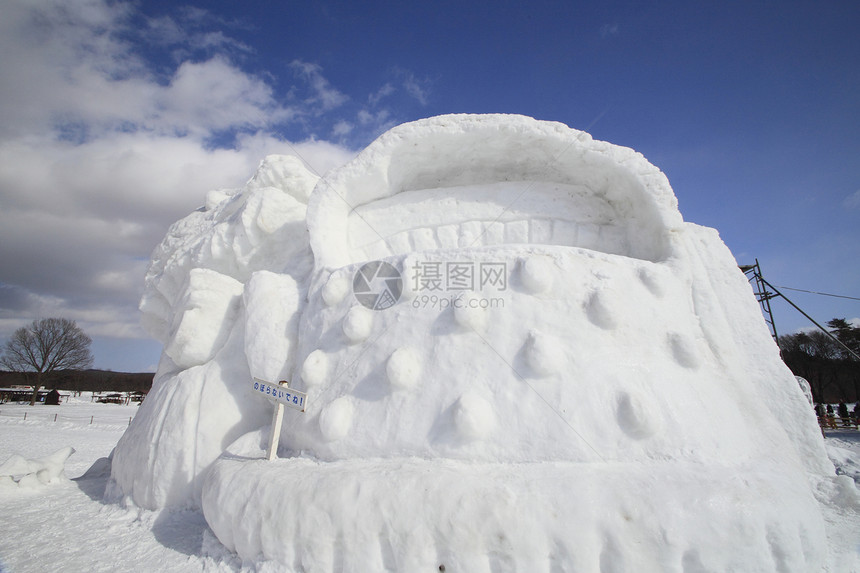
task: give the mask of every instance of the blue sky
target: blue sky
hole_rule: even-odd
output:
[[[299,151],[320,173],[341,163],[388,128],[402,122],[445,113],[519,113],[585,130],[597,138],[636,149],[668,175],[686,220],[716,228],[741,263],[759,259],[766,278],[775,285],[860,297],[860,34],[860,5],[854,2],[739,2],[735,3],[557,2],[282,2],[108,2],[104,0],[3,0],[0,52],[0,337],[41,316],[69,316],[93,336],[97,367],[125,370],[154,369],[161,348],[140,330],[136,308],[149,255],[170,224],[200,205],[207,189],[240,186],[265,154]],[[860,317],[860,301],[785,291],[817,320]],[[779,330],[788,333],[809,323],[779,299],[773,303]]]

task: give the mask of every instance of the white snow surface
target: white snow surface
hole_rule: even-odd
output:
[[[120,571],[147,573],[155,571],[187,572],[200,571],[237,571],[242,566],[213,536],[199,511],[146,511],[134,506],[106,505],[102,499],[110,471],[109,455],[138,409],[137,405],[98,404],[87,393],[59,406],[0,404],[0,465],[12,459],[34,461],[71,446],[75,451],[65,461],[62,475],[53,480],[24,487],[7,483],[0,486],[0,570],[4,573],[35,573],[43,571],[109,573]]]
[[[200,510],[181,509],[143,510],[131,504],[105,504],[102,499],[110,468],[107,458],[138,407],[93,403],[87,394],[60,407],[0,404],[0,464],[17,455],[30,460],[48,455],[61,447],[73,446],[76,452],[65,461],[65,478],[30,488],[0,487],[0,571],[7,573],[75,572],[88,571],[95,573],[121,571],[147,573],[155,571],[187,572],[218,571],[268,572],[298,570],[275,561],[241,560],[216,539]],[[829,549],[826,570],[835,573],[860,573],[860,552],[857,547],[860,512],[838,499],[837,491],[822,498],[833,500],[822,504]],[[860,465],[860,433],[839,430],[828,432],[827,447],[839,472],[847,474]],[[337,542],[323,529],[313,545],[319,551],[334,551]],[[423,549],[425,562],[431,562],[435,550],[429,542]],[[484,486],[494,491],[503,485],[498,478],[488,479]],[[444,462],[437,469],[445,479],[452,477]],[[499,569],[506,569],[500,553],[493,563]],[[452,504],[451,497],[440,494],[438,503]],[[510,511],[510,501],[498,511]],[[481,504],[480,498],[463,503]],[[465,527],[469,524],[452,523],[452,527]],[[392,552],[400,547],[397,542],[392,543]],[[417,534],[410,539],[421,542]],[[533,490],[537,484],[525,485]]]
[[[856,528],[856,493],[852,479],[835,474],[811,408],[789,370],[782,364],[745,277],[715,231],[684,222],[664,174],[632,150],[593,140],[584,132],[519,116],[441,116],[392,128],[344,167],[317,179],[293,157],[268,157],[244,189],[210,193],[203,209],[176,223],[153,255],[141,304],[146,328],[166,345],[152,391],[116,447],[106,499],[147,508],[200,508],[217,539],[244,560],[271,563],[286,571],[411,571],[441,567],[451,571],[824,571],[832,561],[821,506],[842,508]],[[306,412],[286,411],[278,460],[263,461],[273,405],[252,390],[251,377],[285,381],[308,396]],[[351,292],[353,278],[364,262],[382,260],[401,272],[404,296],[390,308],[370,311]]]

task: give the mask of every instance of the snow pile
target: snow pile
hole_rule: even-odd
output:
[[[66,461],[75,451],[70,445],[58,450],[52,454],[38,459],[31,460],[19,455],[13,455],[0,466],[0,485],[27,488],[33,488],[65,480],[64,465]]]
[[[842,444],[838,438],[833,438],[826,448],[829,457],[834,464],[838,474],[850,477],[860,487],[860,463],[857,461],[855,453],[846,447],[842,447],[843,445],[848,446],[848,444]]]
[[[206,207],[175,224],[153,256],[142,306],[146,327],[166,346],[154,387],[114,454],[110,497],[127,496],[143,507],[199,505],[219,540],[246,560],[274,560],[291,570],[499,570],[820,571],[827,551],[818,499],[835,503],[849,495],[827,458],[814,414],[773,344],[745,278],[715,231],[684,222],[666,177],[640,155],[556,123],[496,115],[438,117],[393,128],[347,165],[317,180],[294,159],[270,157],[242,190],[209,194]],[[273,406],[251,390],[251,377],[285,381],[308,396],[306,412],[286,411],[278,460],[263,461]]]

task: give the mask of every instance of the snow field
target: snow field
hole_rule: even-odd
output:
[[[181,511],[148,512],[132,507],[105,504],[102,499],[109,472],[109,466],[87,478],[82,475],[100,459],[109,455],[128,424],[55,424],[49,421],[32,422],[0,417],[0,464],[15,454],[30,460],[49,455],[66,446],[76,449],[65,463],[65,478],[55,480],[48,484],[34,484],[29,487],[0,486],[0,570],[12,573],[35,573],[43,571],[72,572],[87,571],[109,573],[117,571],[143,572],[160,571],[234,571],[240,568],[209,531],[200,512]],[[204,546],[213,547],[215,558],[202,554]],[[83,410],[99,416],[100,408],[84,406]]]
[[[143,511],[132,506],[106,504],[100,499],[107,479],[104,475],[85,480],[79,478],[97,460],[109,454],[123,430],[122,423],[113,427],[72,425],[66,426],[45,422],[33,422],[0,418],[0,464],[14,454],[30,458],[46,456],[65,445],[72,445],[76,451],[66,462],[66,475],[74,481],[57,482],[28,489],[0,489],[0,570],[19,573],[92,571],[103,572],[124,571],[146,573],[153,571],[253,571],[260,572],[289,570],[277,562],[239,560],[218,542],[199,510],[175,510]],[[860,552],[857,548],[857,533],[860,529],[860,516],[848,506],[822,505],[829,546],[827,571],[831,573],[855,573],[860,570]],[[834,460],[840,469],[860,466],[860,433],[837,432],[838,437],[826,439],[829,452],[838,452]],[[443,564],[449,555],[433,546],[431,539],[421,540],[426,530],[412,534],[408,547],[411,562],[402,556],[401,563]],[[336,540],[320,535],[309,547],[334,559],[338,546]],[[379,555],[383,563],[395,563],[393,554],[380,546]],[[433,503],[448,503],[449,511],[453,492],[437,492],[442,500]],[[504,484],[499,480],[487,481],[490,491],[496,491]],[[493,557],[492,566],[502,567],[505,563],[500,553]],[[548,562],[562,554],[557,548],[547,553]],[[695,563],[693,555],[681,554],[682,563]],[[502,510],[509,511],[513,498],[507,495]],[[446,571],[452,571],[454,561],[447,560]],[[609,550],[603,562],[611,563]],[[94,407],[92,415],[99,414],[99,408]],[[451,467],[442,467],[444,473],[451,471]]]

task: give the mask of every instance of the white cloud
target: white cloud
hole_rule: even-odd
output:
[[[361,124],[366,126],[371,125],[379,125],[387,123],[390,118],[390,112],[386,109],[379,110],[375,112],[371,112],[362,108],[357,115],[357,119]]]
[[[34,142],[18,140],[0,143],[0,203],[14,209],[29,210],[75,216],[90,214],[102,217],[133,218],[143,216],[169,216],[194,207],[205,191],[214,187],[240,185],[256,163],[256,158],[249,157],[240,150],[207,150],[198,139],[138,133],[115,133],[81,144],[43,139]]]
[[[601,26],[600,30],[600,34],[601,38],[605,38],[618,35],[619,31],[619,27],[617,23],[613,23],[611,24],[605,24]]]
[[[341,120],[335,124],[332,130],[332,135],[335,137],[341,137],[349,134],[353,130],[354,126],[353,124],[345,120]]]
[[[378,105],[381,100],[393,94],[395,90],[394,86],[390,83],[385,83],[379,90],[368,97],[368,103],[372,106]]]
[[[125,4],[88,0],[51,6],[12,2],[0,25],[0,68],[4,80],[0,85],[0,135],[19,135],[50,131],[58,126],[85,127],[85,137],[96,137],[118,130],[146,130],[160,133],[205,135],[215,131],[236,128],[261,128],[289,120],[297,111],[274,101],[272,88],[262,80],[242,71],[220,54],[202,60],[181,62],[166,83],[134,53],[133,45],[119,37],[129,33],[127,19],[129,11]],[[210,49],[229,43],[220,31],[188,35],[171,20],[162,18],[151,30],[157,40],[176,44],[185,38]],[[317,70],[308,73],[308,79],[326,109],[342,95],[326,85],[326,81]]]
[[[406,73],[403,82],[403,86],[407,93],[411,96],[423,106],[428,104],[429,85],[429,81],[425,80],[420,80],[411,73]]]
[[[321,175],[334,168],[342,165],[354,157],[355,152],[331,142],[319,140],[308,140],[296,143],[285,141],[261,132],[251,135],[243,135],[238,139],[237,148],[243,155],[259,160],[254,164],[255,168],[260,159],[270,154],[279,154],[294,155],[300,158],[311,171]]]
[[[161,125],[163,129],[204,134],[236,127],[259,128],[289,120],[296,115],[296,111],[279,106],[273,99],[271,87],[260,80],[250,76],[221,59],[217,57],[206,62],[200,63],[185,62],[179,67],[170,84],[154,98],[153,123]]]
[[[860,208],[860,190],[858,190],[844,199],[844,206],[849,209]]]
[[[356,115],[356,120],[363,129],[365,133],[369,133],[376,137],[400,122],[394,118],[388,109],[380,109],[372,112],[366,109],[360,109]]]
[[[201,205],[208,189],[241,186],[253,173],[262,157],[273,153],[299,155],[315,172],[322,173],[350,159],[353,153],[329,142],[313,141],[294,144],[260,132],[239,138],[236,149],[206,150],[198,140],[139,134],[120,134],[79,145],[57,142],[28,146],[18,141],[0,146],[0,267],[0,281],[17,286],[34,295],[19,311],[18,316],[48,312],[92,322],[91,313],[98,308],[110,308],[111,323],[135,325],[116,330],[143,336],[136,326],[136,307],[148,257],[171,223]]]
[[[195,54],[211,54],[217,52],[235,54],[250,54],[254,51],[251,47],[225,34],[222,28],[235,29],[243,27],[238,22],[227,22],[202,9],[193,7],[183,7],[177,9],[176,15],[164,15],[147,19],[144,29],[134,31],[139,33],[147,44],[168,48],[177,63],[190,58]],[[211,27],[219,28],[212,31]]]
[[[307,81],[310,89],[310,94],[303,102],[314,107],[318,113],[329,111],[342,105],[350,98],[331,86],[327,79],[322,74],[322,68],[317,64],[306,62],[299,60],[295,60],[290,64],[296,74]]]
[[[280,101],[268,80],[243,71],[230,56],[251,49],[208,27],[212,17],[204,10],[188,9],[151,21],[135,11],[136,4],[101,0],[7,0],[0,23],[0,199],[0,339],[37,317],[64,316],[74,319],[92,336],[144,337],[138,325],[137,303],[150,253],[172,223],[200,205],[208,189],[243,185],[267,153],[298,154],[319,174],[348,160],[353,152],[323,141],[288,142],[275,134],[297,118],[325,112],[342,104],[348,98],[330,85],[316,64],[299,63],[299,88],[310,93],[308,101]],[[157,68],[140,57],[135,41],[167,46],[177,61]],[[213,145],[213,141],[230,141],[230,147]],[[138,30],[132,22],[149,22]],[[195,59],[180,59],[193,52]]]

